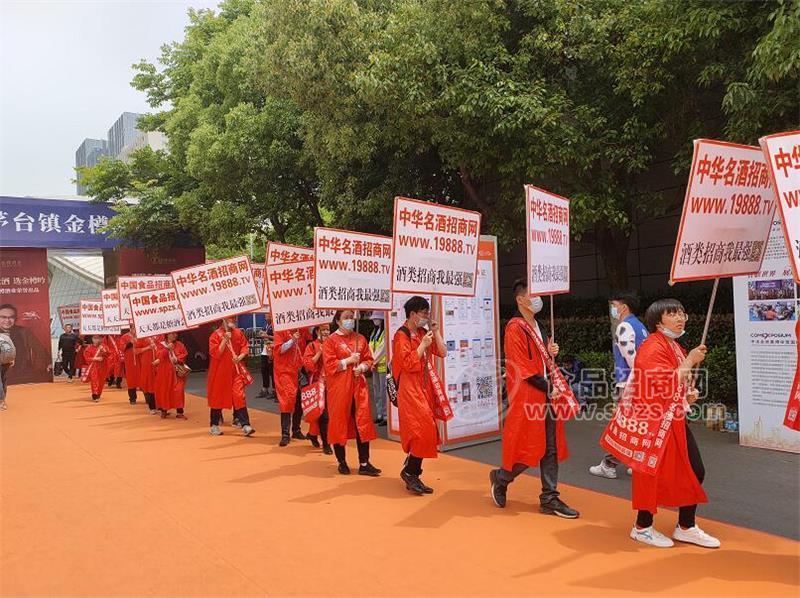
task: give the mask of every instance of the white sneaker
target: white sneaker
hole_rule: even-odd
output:
[[[611,479],[617,479],[617,472],[615,467],[610,467],[606,465],[605,460],[603,460],[599,465],[590,466],[589,471],[591,474],[599,477],[603,477]]]
[[[242,429],[244,436],[248,437],[254,433],[256,431],[249,425],[243,425]]]
[[[672,537],[676,540],[681,542],[694,544],[706,548],[719,548],[721,543],[718,539],[708,534],[696,525],[693,527],[685,530],[677,525]]]
[[[652,526],[640,530],[634,525],[630,533],[630,536],[633,540],[656,547],[665,548],[674,546],[673,541],[659,532]]]
[[[210,434],[215,436],[222,435],[223,435],[223,433],[220,428],[219,426],[211,426],[210,430]]]
[[[630,476],[632,476],[633,471],[632,468],[627,468],[627,474]]]

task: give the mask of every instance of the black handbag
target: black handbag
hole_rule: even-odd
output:
[[[63,366],[62,361],[56,361],[54,364],[53,368],[53,372],[55,376],[60,376],[63,372]]]
[[[309,385],[310,381],[308,376],[303,368],[301,367],[298,372],[298,384],[301,389]]]

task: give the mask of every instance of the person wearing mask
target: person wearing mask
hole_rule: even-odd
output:
[[[557,407],[562,395],[550,381],[552,376],[560,376],[558,372],[549,369],[559,350],[558,345],[544,337],[535,317],[543,307],[542,298],[529,296],[527,281],[519,278],[512,287],[518,313],[506,324],[504,339],[506,378],[509,405],[502,435],[502,468],[490,471],[491,497],[497,507],[505,508],[508,486],[522,473],[531,467],[539,467],[542,490],[539,496],[541,513],[572,519],[579,518],[579,512],[562,501],[557,486],[558,481],[559,461],[566,459],[568,455],[563,419]]]
[[[383,311],[373,311],[372,316],[372,321],[374,328],[370,336],[369,343],[374,360],[371,377],[375,420],[373,421],[380,426],[385,426],[387,422],[386,403],[386,380],[387,370],[385,317]]]
[[[352,310],[340,310],[335,313],[334,322],[337,328],[322,345],[322,356],[326,387],[326,402],[329,414],[328,439],[333,446],[338,463],[338,472],[343,475],[351,474],[346,459],[346,440],[356,438],[359,464],[358,474],[373,477],[379,476],[381,471],[370,463],[370,441],[378,437],[371,415],[370,400],[365,375],[370,369],[373,362],[367,339],[355,331],[356,313]]]
[[[622,292],[611,297],[610,316],[613,322],[618,322],[614,335],[613,355],[615,364],[614,378],[615,376],[614,401],[617,402],[623,393],[631,374],[635,360],[637,351],[648,335],[646,327],[636,316],[638,309],[638,300],[633,292]],[[599,464],[589,467],[589,472],[593,475],[613,479],[617,478],[617,472],[619,461],[608,452]],[[628,474],[633,473],[628,468]]]
[[[678,522],[671,539],[708,548],[718,548],[721,542],[697,527],[695,516],[698,503],[708,502],[702,486],[705,474],[705,468],[696,442],[688,425],[686,413],[699,396],[694,386],[694,370],[705,358],[707,350],[706,345],[699,345],[687,353],[676,340],[685,334],[686,314],[682,304],[674,299],[661,299],[649,306],[645,314],[645,321],[650,334],[638,350],[626,397],[635,413],[640,414],[650,430],[667,429],[663,439],[663,451],[654,475],[634,469],[632,481],[632,504],[638,514],[629,536],[636,541],[658,547],[672,547],[674,542],[653,527],[653,518],[658,506],[679,507]],[[628,456],[618,453],[616,457],[631,466],[636,465]],[[664,417],[671,412],[672,418]]]
[[[64,372],[68,378],[68,382],[72,382],[75,371],[75,366],[76,348],[79,343],[79,337],[73,330],[73,326],[67,323],[64,327],[64,333],[59,337],[58,346],[58,351],[61,357],[62,365]]]
[[[261,361],[261,366],[262,388],[258,396],[260,398],[274,398],[275,394],[273,379],[273,366],[274,334],[272,325],[270,315],[266,313],[266,322],[264,330],[260,331],[258,335],[262,342]]]
[[[420,495],[433,493],[433,489],[421,480],[423,458],[438,458],[438,446],[441,442],[436,419],[436,404],[442,401],[443,390],[435,368],[434,357],[446,358],[446,347],[439,331],[438,323],[430,320],[430,304],[424,297],[413,296],[404,305],[406,320],[403,326],[395,333],[392,343],[392,373],[397,385],[397,401],[402,447],[407,456],[400,476],[409,492]]]
[[[94,402],[99,402],[106,381],[107,375],[109,354],[103,336],[94,334],[91,338],[91,344],[84,349],[84,357],[87,363],[86,372],[85,370],[81,381],[90,383],[91,391],[91,397]]]
[[[158,413],[155,402],[155,369],[153,365],[156,351],[156,343],[161,340],[160,336],[145,338],[137,338],[134,347],[134,352],[138,365],[138,370],[137,375],[139,386],[143,393],[149,412],[154,415]]]
[[[243,434],[248,438],[256,431],[251,427],[246,402],[245,387],[248,382],[248,373],[242,363],[249,354],[249,343],[243,331],[237,327],[235,317],[229,317],[222,320],[218,328],[209,336],[209,350],[210,364],[207,382],[207,398],[210,411],[210,434],[216,436],[224,434],[220,428],[223,409],[232,409],[234,418],[240,423]]]
[[[325,323],[315,327],[312,333],[312,340],[306,347],[303,356],[303,367],[308,377],[309,384],[313,384],[319,381],[323,381],[323,389],[325,380],[322,356],[322,347],[330,334],[330,324]],[[329,415],[326,401],[322,412],[316,422],[310,423],[307,436],[316,449],[320,446],[317,435],[321,435],[323,452],[327,455],[334,454],[328,439],[328,431]]]
[[[280,409],[281,435],[279,446],[284,447],[290,443],[290,438],[303,440],[307,437],[301,432],[302,410],[299,388],[299,377],[302,366],[302,359],[306,344],[303,332],[298,329],[274,332],[274,338],[273,359],[274,363],[274,381]]]
[[[178,339],[178,332],[171,332],[157,345],[156,358],[153,363],[156,367],[155,380],[155,388],[156,404],[161,413],[162,420],[168,416],[171,409],[176,409],[176,419],[186,419],[184,414],[185,396],[185,377],[178,375],[180,369],[184,367],[188,352],[183,343]]]
[[[138,371],[138,364],[134,349],[136,338],[134,329],[123,329],[122,334],[118,340],[118,347],[123,356],[124,368],[124,372],[126,383],[129,402],[131,405],[135,405],[137,401]]]

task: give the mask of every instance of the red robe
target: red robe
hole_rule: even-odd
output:
[[[326,398],[329,418],[328,431],[328,440],[330,444],[345,445],[348,439],[356,439],[356,428],[362,443],[377,439],[377,431],[372,420],[369,393],[364,375],[356,376],[353,371],[355,365],[349,365],[343,370],[338,370],[340,361],[357,351],[361,356],[360,363],[371,367],[373,360],[368,342],[363,335],[355,333],[347,335],[332,333],[322,346],[323,350],[322,358],[326,385]],[[355,403],[355,422],[353,416],[353,407]]]
[[[249,355],[249,345],[244,333],[238,328],[233,329],[230,341],[221,350],[220,346],[224,336],[224,330],[220,327],[210,334],[209,341],[209,352],[210,364],[207,382],[207,396],[208,404],[211,409],[238,409],[246,407],[244,376],[240,373],[245,366],[242,362],[237,369],[233,360],[234,355]]]
[[[797,343],[797,357],[796,370],[792,387],[790,393],[784,420],[784,425],[792,429],[800,431],[800,319],[798,319],[795,332]],[[800,314],[798,314],[797,318],[800,318]]]
[[[303,355],[302,364],[305,371],[309,379],[310,384],[314,383],[324,378],[323,356],[322,355],[316,363],[312,360],[323,343],[319,340],[312,340],[306,347]],[[320,434],[319,421],[310,422],[308,433],[311,435],[316,436]]]
[[[505,470],[510,471],[516,463],[522,463],[530,467],[538,467],[546,449],[545,412],[546,393],[534,387],[527,379],[536,375],[544,377],[546,372],[545,362],[535,343],[521,323],[513,319],[506,325],[504,337],[504,348],[506,368],[506,383],[509,405],[504,424],[502,436],[502,463]],[[563,420],[556,419],[556,436],[557,460],[562,461],[569,457]]]
[[[118,346],[124,357],[124,372],[126,380],[127,389],[136,389],[138,386],[138,361],[137,357],[134,353],[134,341],[131,333],[127,333],[118,338]],[[129,348],[126,346],[131,345]]]
[[[143,348],[147,348],[147,350],[136,355],[138,366],[138,383],[141,390],[146,393],[155,393],[155,371],[152,362],[154,358],[154,352],[151,347],[154,344],[160,341],[161,337],[156,337],[137,339],[134,346],[139,349]]]
[[[176,375],[174,366],[170,358],[170,351],[160,342],[157,349],[156,356],[159,362],[156,366],[155,381],[156,408],[168,411],[172,409],[183,408],[185,403],[184,389],[185,385],[185,378],[180,378]],[[182,342],[176,340],[173,344],[173,352],[179,363],[185,363],[188,352]]]
[[[102,342],[99,346],[90,345],[84,348],[83,353],[84,357],[87,362],[88,373],[83,371],[83,377],[88,377],[88,381],[91,386],[91,391],[92,395],[101,395],[108,375],[107,370],[108,350]],[[102,355],[102,361],[93,361],[98,352]]]
[[[108,335],[104,337],[103,344],[108,351],[107,370],[107,376],[115,378],[122,376],[122,369],[123,357],[118,347],[118,343],[119,335]]]
[[[302,363],[302,358],[306,344],[305,338],[301,330],[300,338],[286,353],[281,353],[281,345],[292,338],[293,331],[274,332],[273,369],[274,383],[281,413],[292,413],[295,407],[298,388],[298,376]]]
[[[708,502],[707,497],[691,466],[688,455],[684,410],[680,406],[675,413],[675,417],[665,438],[664,451],[656,476],[634,471],[632,481],[632,500],[634,509],[657,513],[657,506],[676,507]],[[660,406],[661,413],[667,410],[677,390],[677,376],[664,376],[663,372],[676,370],[681,363],[670,344],[672,341],[657,331],[646,338],[637,351],[632,376],[628,384],[633,384],[632,406]],[[684,358],[687,352],[678,345]],[[646,383],[648,374],[653,383]],[[655,418],[654,425],[661,418]]]
[[[401,331],[395,333],[392,346],[392,374],[395,380],[399,379],[398,402],[399,422],[403,451],[419,458],[438,458],[437,446],[441,443],[438,427],[434,415],[435,396],[425,364],[426,359],[434,367],[434,356],[446,357],[439,353],[435,341],[421,358],[417,355],[417,349],[426,333],[423,329],[417,329],[410,337]]]
[[[87,366],[85,358],[84,350],[87,345],[84,345],[82,341],[76,346],[74,365],[76,370],[82,370]]]

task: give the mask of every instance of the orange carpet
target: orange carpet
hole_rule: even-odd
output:
[[[583,513],[576,522],[535,513],[538,479],[524,478],[511,489],[508,507],[500,511],[489,502],[486,466],[447,455],[425,464],[425,480],[437,489],[432,497],[409,496],[397,477],[403,457],[397,444],[383,440],[373,443],[373,462],[386,473],[379,479],[337,476],[333,458],[312,450],[306,441],[277,448],[278,417],[260,411],[251,413],[257,434],[248,440],[226,425],[224,437],[209,437],[204,399],[189,397],[187,422],[147,415],[143,405],[129,406],[124,389],[106,391],[100,404],[92,404],[85,385],[60,383],[11,387],[8,412],[0,412],[0,515],[0,593],[4,595],[255,595],[288,596],[355,595],[367,596],[630,595],[637,593],[672,595],[799,595],[800,545],[790,540],[702,519],[700,524],[721,539],[724,547],[713,552],[684,544],[668,550],[637,545],[627,537],[633,519],[628,501],[572,487],[561,488],[566,499]],[[675,514],[664,510],[656,518],[657,527],[666,532],[674,525]],[[351,466],[356,463],[354,445],[349,450]]]

